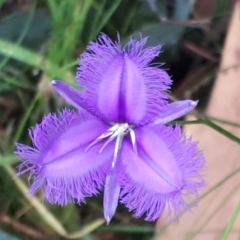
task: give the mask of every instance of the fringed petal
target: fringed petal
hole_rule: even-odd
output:
[[[143,49],[147,39],[145,38],[139,41],[134,40],[130,40],[124,48],[121,48],[119,39],[115,44],[106,35],[102,34],[96,42],[92,42],[87,48],[87,52],[82,54],[79,67],[77,73],[77,79],[80,85],[84,87],[83,95],[86,103],[93,111],[98,111],[98,115],[110,122],[127,122],[134,125],[142,125],[153,119],[161,110],[167,102],[167,96],[165,92],[168,90],[171,83],[171,79],[165,71],[157,67],[150,65],[151,61],[160,54],[160,46]]]
[[[135,217],[139,217],[145,214],[146,220],[151,221],[155,220],[160,217],[165,209],[170,217],[173,213],[176,216],[184,209],[189,207],[188,203],[189,197],[193,197],[198,198],[198,192],[205,184],[201,176],[201,173],[205,165],[204,157],[197,147],[197,143],[188,138],[182,132],[179,126],[173,127],[168,127],[160,125],[154,125],[135,130],[137,140],[138,156],[132,148],[130,142],[127,138],[123,145],[121,158],[122,168],[122,183],[121,202],[125,204],[129,209],[135,211]]]
[[[181,101],[177,101],[169,104],[164,107],[157,117],[153,122],[155,124],[165,124],[170,122],[174,120],[183,116],[194,109],[197,105],[198,101],[187,100],[183,100]]]
[[[30,194],[35,194],[39,189],[43,189],[46,199],[50,202],[54,204],[64,205],[71,202],[83,202],[85,197],[95,195],[105,182],[105,178],[108,172],[108,167],[110,167],[113,153],[113,145],[109,144],[100,154],[99,151],[101,145],[97,144],[90,149],[86,150],[90,143],[107,130],[108,126],[91,115],[86,113],[80,115],[71,110],[65,110],[58,115],[54,114],[50,114],[45,117],[41,123],[31,130],[31,135],[34,147],[29,147],[18,143],[15,154],[24,160],[20,167],[20,174],[30,171],[32,182],[30,190]]]

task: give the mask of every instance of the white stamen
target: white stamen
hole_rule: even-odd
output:
[[[137,147],[136,142],[136,137],[135,133],[131,128],[130,130],[130,135],[133,148],[136,154],[138,155]]]
[[[109,143],[116,139],[113,155],[112,168],[114,168],[116,164],[119,152],[122,146],[122,142],[124,138],[127,134],[130,134],[130,137],[134,151],[137,153],[136,136],[134,131],[131,126],[130,127],[128,123],[119,123],[115,124],[111,127],[103,134],[101,135],[91,143],[90,144],[86,149],[85,151],[87,151],[92,147],[101,141],[105,139],[107,139],[106,140],[101,147],[99,151],[99,153],[101,153]]]
[[[115,137],[113,135],[109,137],[105,143],[104,143],[99,151],[100,154],[108,144],[113,140],[114,140]]]
[[[122,135],[119,135],[116,140],[114,151],[113,159],[112,164],[112,168],[114,168],[117,161],[117,159],[119,151],[121,148],[123,137]]]

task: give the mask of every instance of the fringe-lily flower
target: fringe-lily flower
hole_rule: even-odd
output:
[[[79,113],[72,110],[64,110],[58,114],[49,114],[42,121],[29,131],[34,147],[18,144],[16,154],[24,160],[20,167],[20,175],[29,171],[32,182],[30,193],[35,194],[39,189],[43,190],[46,198],[50,203],[64,205],[73,202],[82,203],[86,197],[96,195],[104,186],[104,214],[106,221],[110,221],[116,210],[119,201],[135,212],[135,217],[145,216],[146,220],[152,221],[160,217],[164,210],[178,214],[185,208],[188,208],[187,199],[193,195],[197,198],[199,190],[205,185],[200,175],[205,163],[202,153],[197,149],[197,143],[188,138],[179,126],[166,126],[165,124],[184,115],[196,107],[197,101],[186,100],[169,103],[166,91],[170,90],[171,80],[167,72],[150,63],[160,53],[160,46],[143,48],[147,38],[137,41],[132,39],[121,49],[120,41],[112,42],[106,35],[102,34],[97,41],[90,43],[86,52],[82,54],[79,67],[77,71],[77,81],[84,89],[80,91],[61,81],[56,80],[52,82],[54,88],[61,96],[78,109]]]

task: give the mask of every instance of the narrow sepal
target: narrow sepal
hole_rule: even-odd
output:
[[[54,80],[53,79],[52,84],[57,93],[62,97],[70,104],[76,108],[82,111],[88,111],[89,113],[89,109],[87,109],[87,105],[85,104],[83,99],[82,92],[74,88],[70,85],[62,81],[58,80]]]
[[[114,215],[118,205],[120,190],[120,185],[118,181],[118,176],[116,171],[115,169],[108,175],[107,175],[104,188],[104,216],[107,222],[107,224],[109,224],[113,216]]]
[[[155,124],[165,124],[183,116],[194,109],[197,105],[198,101],[187,100],[183,100],[181,101],[177,101],[169,104],[164,107],[160,112],[156,118],[153,122]]]

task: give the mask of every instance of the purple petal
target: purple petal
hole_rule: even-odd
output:
[[[179,101],[171,103],[165,106],[157,117],[154,121],[154,124],[165,124],[183,116],[194,109],[197,105],[198,101],[186,100],[181,100],[183,101]]]
[[[33,178],[33,182],[30,189],[30,193],[34,194],[42,187],[46,198],[49,202],[64,205],[75,200],[79,203],[83,201],[85,197],[95,195],[105,182],[105,178],[108,172],[108,165],[110,168],[113,152],[112,153],[113,145],[109,144],[100,155],[99,153],[100,145],[97,144],[86,152],[86,147],[100,135],[107,130],[108,126],[98,120],[89,114],[84,113],[80,115],[71,110],[65,110],[58,116],[51,114],[45,117],[43,121],[31,130],[31,135],[34,146],[32,148],[21,144],[17,145],[16,155],[20,156],[24,160],[20,168],[20,175],[28,170]]]
[[[130,40],[126,46],[122,49],[119,41],[115,43],[110,40],[106,35],[102,34],[98,39],[98,42],[92,42],[87,49],[89,51],[83,54],[80,63],[77,74],[77,78],[80,85],[84,87],[84,98],[89,107],[98,113],[98,115],[110,122],[127,122],[136,125],[142,125],[151,120],[158,114],[165,105],[168,97],[164,92],[168,90],[171,83],[170,77],[165,71],[157,67],[150,65],[151,61],[160,54],[160,46],[142,49],[146,41],[146,37],[140,41]]]
[[[187,138],[181,130],[179,126],[174,127],[168,127],[160,125],[154,125],[135,130],[136,134],[138,151],[138,157],[132,148],[130,142],[125,141],[123,145],[121,162],[123,165],[123,169],[121,200],[129,209],[135,211],[135,216],[139,217],[145,214],[146,220],[153,221],[160,217],[163,211],[167,210],[169,215],[173,212],[178,215],[183,209],[188,208],[187,197],[194,195],[197,199],[198,192],[204,185],[201,175],[201,171],[203,170],[205,163],[202,153],[198,149],[196,143]]]
[[[116,172],[114,171],[106,177],[106,180],[104,190],[104,216],[107,222],[107,224],[109,224],[112,218],[115,213],[118,203],[120,191],[120,185],[118,182],[118,176]]]

